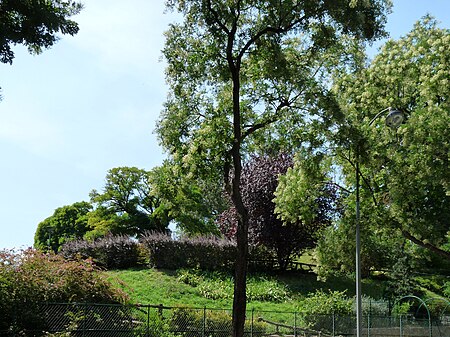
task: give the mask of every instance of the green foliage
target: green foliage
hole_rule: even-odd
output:
[[[81,239],[89,231],[88,224],[88,215],[92,208],[91,204],[87,202],[78,202],[71,205],[60,207],[55,210],[52,216],[39,223],[35,234],[34,243],[34,247],[44,250],[51,250],[56,253],[64,243],[72,240]]]
[[[420,297],[422,295],[420,290],[418,286],[413,277],[412,272],[411,260],[407,254],[401,254],[397,256],[397,260],[393,263],[391,272],[389,274],[389,280],[387,284],[385,296],[386,298],[393,299],[399,298],[403,296],[410,295],[416,295]]]
[[[316,255],[319,265],[318,272],[321,277],[326,277],[333,274],[350,275],[355,274],[355,253],[356,249],[355,240],[355,232],[354,215],[353,210],[347,210],[344,216],[344,220],[338,221],[332,226],[325,229],[321,234],[316,250]],[[376,228],[370,227],[364,223],[360,230],[361,236],[361,269],[362,275],[367,276],[373,271],[390,269],[398,259],[400,253],[398,247],[402,247],[404,240],[396,232],[379,226]],[[377,224],[383,223],[381,219],[377,219],[375,214],[371,213],[372,220]],[[403,254],[410,254],[410,251]],[[363,208],[366,210],[370,208]]]
[[[4,251],[0,252],[0,294],[1,298],[0,305],[0,331],[12,328],[18,331],[25,329],[36,329],[41,323],[39,304],[47,302],[87,302],[110,303],[125,302],[127,298],[125,294],[116,289],[96,270],[89,260],[67,261],[62,257],[51,253],[45,254],[31,249],[17,253]]]
[[[311,315],[326,315],[330,314],[349,315],[353,313],[353,301],[347,296],[345,291],[331,291],[325,292],[322,290],[317,290],[305,298],[299,303],[299,311],[306,314]]]
[[[444,288],[443,292],[445,296],[450,297],[450,281],[446,282],[445,281]]]
[[[176,165],[167,159],[161,166],[153,168],[150,173],[150,183],[152,187],[152,194],[158,196],[161,201],[161,205],[155,210],[155,214],[165,216],[178,226],[176,227],[187,235],[195,235],[218,234],[217,228],[214,222],[215,218],[225,207],[225,201],[223,196],[221,182],[220,178],[212,175],[201,179],[196,179],[189,175],[183,174]]]
[[[282,283],[273,278],[265,276],[254,276],[249,278],[248,283],[248,289],[247,298],[252,301],[282,302],[291,300],[291,295],[289,291],[286,286]]]
[[[30,53],[39,54],[43,48],[48,48],[58,41],[58,33],[73,35],[77,33],[79,29],[77,23],[68,18],[79,13],[82,8],[82,4],[78,2],[74,1],[52,0],[48,1],[30,0],[17,0],[15,1],[3,1],[0,5],[0,20],[1,24],[0,35],[0,62],[5,63],[12,63],[14,56],[11,46],[17,44],[22,44],[27,46]]]
[[[403,316],[410,312],[411,308],[411,303],[409,302],[403,302],[399,303],[396,303],[396,305],[394,305],[392,312],[393,315],[398,316]]]
[[[169,220],[166,214],[160,211],[156,212],[159,208],[161,204],[160,198],[152,193],[149,181],[150,173],[144,170],[133,167],[117,167],[109,170],[106,176],[106,181],[102,193],[94,190],[90,193],[92,203],[103,210],[99,215],[107,215],[106,220],[111,217],[117,220],[112,223],[116,226],[109,229],[114,234],[142,235],[146,230],[159,231],[163,232],[167,230]],[[90,225],[95,231],[98,227],[105,228],[104,217],[99,217],[100,222],[95,224],[96,217],[91,219]]]
[[[332,180],[326,175],[329,170],[329,164],[323,154],[308,155],[299,153],[295,159],[293,167],[288,169],[285,175],[280,176],[278,185],[275,193],[275,197],[274,201],[276,205],[275,211],[284,221],[295,222],[300,221],[309,224],[315,221],[320,211],[319,207],[321,199],[329,199],[330,206],[329,207],[331,212],[333,202],[327,189],[327,182]]]
[[[184,270],[180,270],[178,274],[177,280],[196,288],[202,297],[215,300],[220,299],[232,299],[233,295],[233,281],[229,274],[214,272],[207,272]],[[273,302],[284,302],[290,300],[290,293],[285,285],[273,278],[265,276],[254,276],[249,277],[247,285],[247,299],[250,301]]]
[[[450,226],[450,196],[449,191],[450,173],[448,166],[450,147],[450,104],[447,98],[450,87],[448,76],[450,61],[448,46],[450,35],[449,29],[440,29],[431,17],[425,17],[416,24],[411,32],[397,41],[390,40],[367,67],[340,75],[335,84],[335,92],[339,99],[342,110],[346,112],[346,120],[335,135],[337,144],[336,157],[349,190],[353,189],[355,172],[355,153],[357,149],[360,157],[361,189],[361,199],[367,203],[361,207],[364,226],[374,230],[381,225],[396,230],[407,239],[448,259],[450,255],[443,249]],[[373,120],[377,113],[390,106],[399,109],[407,116],[404,122],[396,131],[381,125],[381,118]],[[346,204],[354,209],[354,199],[349,197]]]
[[[417,276],[413,279],[417,282],[419,286],[432,292],[436,294],[443,294],[445,283],[446,277],[442,276],[435,275],[431,275],[426,277],[422,276]]]

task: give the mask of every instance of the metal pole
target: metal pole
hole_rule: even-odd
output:
[[[294,315],[294,337],[295,337],[299,336],[297,334],[297,313],[295,310]]]
[[[147,335],[145,336],[149,337],[150,335],[150,313],[151,307],[148,305],[146,306],[147,310]]]
[[[202,333],[202,337],[204,337],[206,334],[206,306],[204,306],[203,311],[203,322]]]
[[[252,308],[251,315],[251,321],[250,332],[250,336],[253,337],[253,331],[254,325],[253,327],[254,321],[254,308]]]
[[[360,253],[361,249],[360,244],[360,183],[359,160],[359,144],[357,145],[356,162],[356,310],[357,332],[357,337],[362,337],[362,314],[361,291],[361,268]]]

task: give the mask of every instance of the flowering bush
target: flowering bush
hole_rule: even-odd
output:
[[[61,256],[50,253],[44,253],[31,249],[16,253],[11,251],[0,251],[0,331],[24,331],[37,328],[42,324],[39,309],[40,304],[46,302],[85,302],[108,303],[123,303],[127,301],[127,296],[112,286],[95,268],[91,260],[67,261]]]

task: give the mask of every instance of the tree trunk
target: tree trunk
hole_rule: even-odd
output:
[[[248,243],[248,232],[247,227],[241,219],[238,223],[237,236],[237,250],[235,266],[234,294],[233,301],[233,337],[242,337],[244,334],[246,311],[246,289],[247,267]]]
[[[246,309],[246,289],[247,267],[248,243],[248,226],[249,224],[248,213],[242,199],[241,188],[241,178],[242,168],[241,149],[242,135],[240,101],[240,59],[234,60],[232,53],[232,49],[236,27],[235,25],[229,35],[227,53],[227,57],[230,71],[232,76],[233,108],[233,142],[230,155],[233,163],[234,175],[232,179],[231,190],[231,198],[238,214],[237,235],[237,249],[235,265],[234,293],[233,302],[233,337],[243,337],[244,333]]]

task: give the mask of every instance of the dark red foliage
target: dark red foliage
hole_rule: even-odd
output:
[[[254,157],[244,166],[241,179],[241,184],[243,200],[248,211],[250,220],[249,227],[249,244],[257,246],[262,245],[269,249],[278,260],[280,267],[285,268],[293,256],[301,254],[304,250],[316,246],[316,235],[319,230],[331,223],[336,196],[336,191],[332,186],[324,185],[325,196],[316,200],[319,206],[317,214],[313,221],[307,224],[300,221],[293,223],[286,223],[279,219],[275,213],[274,194],[278,184],[278,177],[286,173],[288,169],[293,166],[293,159],[291,155],[281,154],[275,157],[266,156]],[[236,232],[237,214],[236,209],[232,207],[219,216],[218,221],[222,233],[229,238],[234,238]]]

